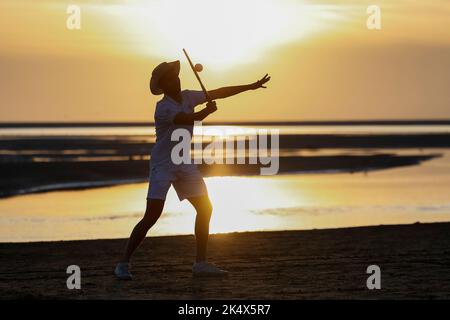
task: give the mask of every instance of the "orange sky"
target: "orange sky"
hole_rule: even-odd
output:
[[[371,1],[215,0],[118,1],[2,0],[0,4],[0,121],[153,121],[154,105],[158,98],[149,94],[148,81],[152,68],[161,61],[178,59],[182,61],[182,87],[200,89],[182,55],[181,48],[186,47],[195,62],[202,62],[205,68],[201,75],[208,88],[252,82],[267,72],[273,76],[268,89],[250,92],[218,102],[219,111],[211,117],[211,121],[371,119],[399,119],[450,118],[450,3],[442,0],[423,1],[409,0]],[[382,30],[371,31],[366,28],[366,9],[369,4],[379,4],[382,11]],[[79,4],[81,9],[81,30],[67,30],[67,4]]]

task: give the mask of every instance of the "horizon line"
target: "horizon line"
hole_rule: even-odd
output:
[[[335,125],[339,126],[350,125],[450,125],[450,119],[426,119],[422,120],[414,119],[406,119],[384,120],[379,119],[367,120],[352,120],[314,120],[292,121],[214,121],[205,123],[204,125],[289,125],[305,125],[309,126],[324,125]],[[27,127],[31,128],[36,127],[107,127],[128,126],[132,127],[149,126],[154,126],[154,122],[136,121],[101,121],[97,122],[91,121],[53,121],[49,122],[39,121],[25,121],[21,122],[0,122],[0,128],[19,127]]]

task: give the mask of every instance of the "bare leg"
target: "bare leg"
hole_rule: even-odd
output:
[[[127,244],[125,252],[121,259],[121,262],[129,262],[132,255],[137,248],[141,243],[145,237],[149,229],[154,225],[161,215],[164,205],[165,200],[155,199],[147,200],[147,204],[146,211],[144,216],[134,228],[131,234]]]
[[[193,205],[197,212],[195,224],[196,249],[196,262],[206,261],[206,257],[207,245],[209,234],[209,226],[210,220],[212,213],[212,205],[208,196],[206,195],[200,197],[190,198],[187,200]]]

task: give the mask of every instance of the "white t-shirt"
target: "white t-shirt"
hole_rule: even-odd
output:
[[[171,141],[172,132],[176,129],[183,128],[187,129],[190,133],[190,137],[192,138],[193,130],[193,125],[175,125],[173,121],[177,113],[182,112],[189,114],[194,112],[194,107],[207,101],[203,91],[183,90],[181,93],[182,99],[182,103],[180,104],[170,97],[165,95],[161,100],[157,102],[154,117],[155,121],[156,141],[151,153],[151,166],[154,167],[174,168],[174,165],[171,160],[171,153],[172,149],[179,141]]]

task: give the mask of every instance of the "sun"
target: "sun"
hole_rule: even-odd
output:
[[[193,0],[187,1],[179,0],[145,1],[141,0],[128,2],[120,8],[110,6],[109,10],[121,10],[121,29],[129,32],[128,42],[132,43],[131,47],[143,54],[164,58],[170,57],[182,59],[181,48],[186,48],[196,61],[207,64],[209,68],[218,69],[246,63],[256,62],[271,48],[279,44],[307,36],[321,29],[320,16],[318,7],[305,4],[300,1],[280,0]]]

